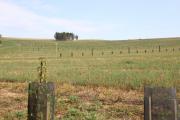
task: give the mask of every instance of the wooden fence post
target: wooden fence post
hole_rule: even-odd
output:
[[[175,88],[170,88],[154,87],[156,88],[150,87],[145,87],[144,90],[144,120],[176,120],[180,118],[178,118],[177,109],[176,90]]]
[[[148,106],[149,104],[149,120],[152,120],[152,116],[151,107],[151,96],[149,96],[148,100],[149,100],[148,104],[149,102]]]
[[[112,50],[111,52],[112,56],[114,53]]]
[[[168,51],[167,47],[166,49],[166,53]]]
[[[177,113],[177,100],[175,99],[173,100],[174,104],[174,114],[175,120],[179,119],[178,118]]]
[[[128,52],[130,55],[130,47],[128,47]]]
[[[38,67],[39,82],[35,82],[29,83],[28,98],[28,120],[54,120],[54,116],[55,100],[55,88],[54,83],[50,82],[47,83],[46,80],[46,60],[45,62],[44,58],[40,58],[40,67]]]
[[[159,48],[158,46],[159,49],[159,52],[161,52],[161,46],[159,44]]]
[[[151,96],[150,97],[151,94],[151,88],[149,87],[144,87],[144,120],[151,120],[151,98],[150,100]]]
[[[93,57],[94,53],[94,49],[91,49],[91,54]]]
[[[73,52],[71,52],[71,57],[73,57]]]
[[[176,107],[177,113],[177,120],[180,120],[180,99],[177,98],[176,100],[177,108]]]
[[[147,53],[147,50],[143,51],[146,53]]]
[[[59,54],[60,58],[62,58],[62,53]]]
[[[104,52],[102,52],[102,57],[104,54]]]
[[[55,99],[55,95],[54,88],[55,90],[54,83],[48,82],[50,83],[46,83],[32,82],[34,83],[29,83],[28,102],[28,120],[54,120],[54,115]]]

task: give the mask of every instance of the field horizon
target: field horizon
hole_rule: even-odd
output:
[[[59,81],[73,82],[74,81],[71,75],[65,74],[68,73],[74,75],[75,79],[82,79],[80,80],[74,80],[81,84],[85,84],[86,82],[89,84],[100,84],[94,80],[96,77],[100,79],[106,83],[111,84],[107,81],[110,81],[112,76],[115,79],[121,78],[117,82],[121,83],[123,79],[127,79],[128,81],[137,77],[137,79],[144,79],[146,78],[149,82],[150,78],[154,80],[158,78],[152,76],[158,76],[155,72],[162,72],[163,76],[165,75],[165,78],[163,79],[170,79],[166,75],[171,74],[175,74],[179,75],[177,71],[179,67],[180,44],[180,38],[167,38],[155,39],[133,40],[105,41],[107,40],[89,40],[67,41],[61,41],[26,39],[27,40],[16,38],[1,38],[0,55],[0,64],[2,68],[6,68],[7,72],[0,71],[0,78],[9,80],[20,79],[18,80],[28,81],[28,79],[34,80],[37,79],[36,70],[38,66],[40,57],[44,57],[47,61],[47,67],[50,67],[49,73],[49,77],[54,80],[57,81],[56,79],[65,79]],[[151,78],[142,77],[142,75],[136,75],[141,73],[139,71],[146,71],[146,74]],[[165,65],[167,69],[171,69],[171,71],[164,71]],[[19,71],[16,73],[12,72],[16,69]],[[147,71],[151,71],[152,75],[147,72]],[[175,69],[177,73],[172,73]],[[129,75],[125,73],[125,71],[130,73]],[[95,77],[90,77],[90,76],[95,74]],[[13,67],[9,65],[13,63]],[[80,73],[84,73],[85,77]],[[167,64],[163,64],[164,61]],[[13,70],[11,72],[7,70]],[[100,76],[106,76],[103,78]],[[88,79],[94,79],[92,81]],[[141,85],[136,84],[140,87]],[[115,84],[113,85],[117,84],[114,80]],[[66,69],[63,67],[66,66]],[[54,67],[57,65],[58,67]],[[68,72],[70,69],[70,73]],[[135,81],[141,82],[137,80]],[[96,74],[99,73],[100,75]]]

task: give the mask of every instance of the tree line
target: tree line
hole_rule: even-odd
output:
[[[62,41],[74,40],[78,40],[78,35],[73,34],[75,33],[67,32],[60,32],[62,33],[57,32],[54,34],[54,38],[57,40]]]

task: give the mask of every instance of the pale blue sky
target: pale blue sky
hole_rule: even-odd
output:
[[[0,0],[0,34],[5,36],[18,37],[45,38],[53,38],[53,36],[56,31],[60,32],[65,31],[77,33],[81,39],[117,39],[130,39],[143,38],[166,37],[180,37],[180,0]]]

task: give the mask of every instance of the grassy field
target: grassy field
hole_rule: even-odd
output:
[[[91,120],[110,119],[115,120],[129,118],[136,120],[143,119],[143,89],[144,85],[169,86],[175,86],[179,93],[180,87],[180,38],[151,39],[143,40],[113,41],[85,41],[81,40],[81,41],[60,42],[48,40],[20,40],[11,38],[3,38],[0,47],[0,79],[2,82],[0,85],[0,93],[4,91],[10,94],[9,96],[4,95],[4,97],[0,98],[0,105],[5,106],[4,103],[8,104],[8,101],[1,100],[5,97],[11,101],[17,102],[15,107],[18,107],[18,104],[22,104],[24,111],[15,111],[18,108],[4,107],[5,111],[12,111],[12,117],[26,113],[27,97],[27,83],[25,82],[37,81],[38,79],[37,67],[39,66],[39,57],[45,57],[47,62],[47,80],[57,82],[57,105],[56,116],[60,115],[65,120],[74,119]],[[1,111],[0,112],[0,116],[10,116]],[[15,84],[11,83],[7,83],[7,81],[15,82]]]
[[[172,39],[137,40],[125,41],[75,41],[67,42],[45,41],[41,40],[37,41],[29,40],[11,40],[3,39],[0,48],[0,64],[1,68],[0,73],[0,80],[21,81],[32,81],[37,80],[37,68],[39,65],[38,57],[45,57],[47,61],[48,77],[49,81],[63,82],[76,84],[83,85],[92,85],[115,86],[123,88],[137,89],[142,88],[144,84],[162,84],[166,86],[169,85],[178,85],[177,83],[180,77],[180,38],[176,38]],[[161,46],[161,50],[159,53],[159,44]],[[128,48],[130,49],[130,53],[128,53]]]

